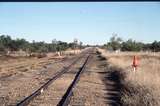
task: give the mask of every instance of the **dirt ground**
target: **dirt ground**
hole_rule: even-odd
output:
[[[75,87],[73,91],[73,95],[70,102],[69,106],[117,106],[121,105],[119,101],[119,92],[117,87],[119,86],[119,78],[117,79],[114,78],[119,77],[113,70],[109,70],[108,68],[108,64],[105,58],[104,58],[94,51],[94,52],[90,58],[86,67],[79,81]],[[14,74],[3,76],[3,74],[0,74],[1,75],[0,80],[0,106],[6,106],[11,105],[9,106],[15,105],[26,97],[28,96],[36,90],[48,80],[57,72],[72,63],[75,57],[73,56],[72,56],[65,59],[60,59],[56,60],[48,59],[40,60],[38,61],[45,64],[40,64],[41,67],[37,68],[29,69],[25,71],[13,71],[16,69],[11,69],[14,70],[10,72],[16,72],[16,74]],[[34,99],[29,105],[30,106],[56,106],[59,102],[76,75],[76,73],[82,65],[87,56],[86,54],[86,56],[79,60],[79,62],[74,65],[69,71],[58,79],[52,84],[39,96]],[[29,61],[31,60],[25,60],[27,61],[25,62]],[[23,61],[19,61],[23,63],[24,65]],[[20,66],[22,65],[19,62]],[[32,62],[27,62],[30,63]]]
[[[75,65],[71,67],[72,68],[68,70],[68,72],[62,75],[61,78],[59,78],[51,84],[45,92],[41,95],[35,98],[29,105],[30,106],[56,106],[62,98],[64,94],[67,90],[67,89],[73,80],[76,74],[79,70],[79,69],[82,65],[86,58],[86,56],[82,58],[77,62],[76,63]]]
[[[24,58],[20,58],[19,60],[15,59],[10,59],[1,65],[0,82],[0,106],[16,105],[16,104],[24,98],[32,93],[32,92],[36,90],[47,81],[57,72],[63,68],[69,65],[73,60],[73,56],[70,56],[70,57],[62,59],[54,60],[56,59],[48,58],[36,59],[34,58],[30,59],[26,59],[23,62]],[[35,64],[34,68],[31,68],[35,63],[36,61],[36,66]],[[7,64],[9,65],[6,65]]]
[[[91,58],[85,70],[80,79],[80,80],[74,90],[73,95],[70,102],[69,106],[115,106],[113,105],[118,106],[120,105],[118,98],[119,100],[118,93],[119,93],[116,88],[116,85],[119,83],[115,81],[117,80],[110,80],[117,76],[112,75],[111,71],[107,69],[107,63],[105,59],[99,55],[98,54],[94,54]]]

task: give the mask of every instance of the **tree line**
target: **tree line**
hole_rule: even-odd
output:
[[[116,33],[115,35],[114,35],[111,37],[109,42],[103,45],[103,47],[109,50],[114,51],[118,50],[125,51],[146,51],[159,52],[160,50],[160,41],[156,41],[156,39],[154,42],[150,43],[137,42],[137,41],[130,39],[126,40],[128,41],[123,41],[122,38],[118,37]]]
[[[77,38],[76,40],[75,38],[74,41],[70,43],[65,42],[61,41],[57,41],[56,39],[53,39],[51,43],[47,43],[43,41],[37,42],[33,40],[32,42],[29,42],[22,38],[23,39],[16,38],[18,39],[13,39],[8,35],[1,35],[0,38],[0,54],[5,54],[9,51],[17,51],[22,50],[28,53],[45,53],[50,52],[63,51],[69,48],[74,49],[78,48],[81,49],[85,47],[82,42],[78,42]],[[151,43],[148,43],[138,42],[134,40],[130,39],[126,40],[128,41],[123,41],[122,38],[118,37],[116,34],[111,37],[109,42],[103,45],[103,48],[105,48],[112,51],[120,50],[123,51],[148,51],[159,52],[160,50],[160,41],[155,41]]]
[[[50,43],[46,43],[43,41],[37,42],[33,40],[32,42],[29,42],[24,39],[18,39],[20,38],[14,39],[13,39],[8,35],[1,35],[0,38],[0,52],[1,54],[5,54],[9,51],[17,51],[22,50],[28,53],[36,52],[37,53],[43,53],[52,52],[61,51],[65,50],[69,48],[73,49],[80,48],[80,49],[83,48],[82,43],[82,42],[77,43],[79,42],[76,40],[72,41],[74,42],[69,43],[61,41],[57,41],[56,39],[52,40],[52,42]]]

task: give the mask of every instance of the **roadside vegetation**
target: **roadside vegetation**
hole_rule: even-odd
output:
[[[38,42],[35,41],[29,42],[24,39],[12,39],[10,36],[6,35],[1,35],[0,38],[0,55],[8,55],[13,52],[18,51],[22,51],[29,55],[30,56],[34,53],[39,53],[44,54],[50,52],[60,52],[70,48],[71,49],[81,49],[85,47],[81,45],[83,44],[82,42],[78,42],[77,38],[76,40],[75,38],[74,41],[70,43],[65,42],[61,41],[57,41],[56,39],[52,40],[52,43],[45,43],[44,41]]]
[[[160,54],[159,52],[152,54],[154,53],[136,52],[122,52],[118,53],[112,52],[107,52],[107,50],[101,49],[98,50],[100,51],[102,56],[105,57],[109,65],[109,68],[107,69],[113,69],[118,72],[116,73],[121,73],[119,77],[119,78],[123,77],[121,81],[121,89],[119,90],[121,95],[121,97],[120,101],[123,106],[159,106],[160,104],[160,83],[159,85],[160,77]],[[132,68],[132,64],[133,58],[134,55],[138,56],[139,64],[138,69],[134,72]]]
[[[110,38],[110,41],[108,43],[104,44],[102,48],[106,49],[110,51],[119,51],[117,50],[122,51],[138,51],[136,52],[140,51],[155,52],[160,52],[160,41],[155,41],[157,40],[153,41],[155,42],[149,43],[138,42],[132,39],[128,39],[127,41],[121,40],[123,39],[117,36],[119,35],[115,34]]]
[[[118,37],[117,34],[116,34],[111,37],[109,42],[105,44],[100,48],[98,49],[101,54],[106,60],[109,65],[108,70],[111,71],[116,71],[116,73],[120,73],[118,78],[120,78],[121,87],[119,87],[120,99],[120,103],[124,106],[160,106],[160,83],[159,85],[160,77],[160,41],[155,41],[151,43],[148,43],[138,42],[134,40],[130,39],[126,41],[123,41],[122,38]],[[132,67],[133,59],[134,55],[138,57],[138,67],[136,71],[134,72]]]

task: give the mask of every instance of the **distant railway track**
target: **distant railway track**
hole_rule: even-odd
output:
[[[53,77],[44,84],[38,89],[30,95],[18,103],[17,106],[25,106],[29,104],[34,98],[41,94],[44,90],[48,88],[50,84],[51,84],[57,79],[60,77],[69,70],[72,66],[78,62],[80,58],[84,57],[86,53],[84,53],[84,54],[75,59],[70,65],[64,68],[53,76]],[[80,77],[80,75],[84,69],[85,66],[89,58],[89,56],[87,56],[87,58],[82,66],[78,72],[77,72],[75,77],[73,81],[69,87],[67,91],[69,93],[65,93],[65,95],[68,95],[63,97],[63,100],[60,101],[59,104],[67,104],[69,100],[70,96],[70,92],[72,92],[72,90],[78,81]]]

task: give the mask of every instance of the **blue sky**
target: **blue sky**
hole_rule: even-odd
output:
[[[8,3],[0,2],[0,35],[5,34],[9,35],[13,38],[24,38],[29,41],[35,40],[38,41],[42,41],[51,42],[52,39],[57,38],[55,39],[68,42],[72,42],[75,37],[85,44],[103,44],[109,41],[109,39],[112,35],[112,33],[116,33],[125,40],[130,38],[134,39],[138,41],[147,42],[151,42],[155,40],[160,40],[160,3],[152,2],[109,2],[48,2],[44,3],[44,2],[37,3],[33,2],[21,3],[16,2],[14,3]]]

